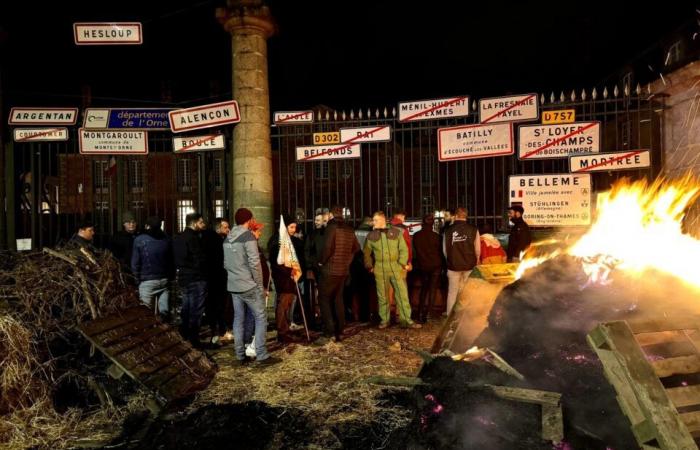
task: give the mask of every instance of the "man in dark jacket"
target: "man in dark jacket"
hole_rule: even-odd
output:
[[[113,236],[112,237],[109,244],[109,249],[115,257],[128,272],[131,266],[132,255],[134,240],[138,234],[137,229],[137,223],[134,214],[128,210],[122,216],[122,229]]]
[[[97,251],[97,249],[94,245],[94,239],[95,231],[94,224],[88,220],[84,220],[78,224],[76,233],[70,238],[66,244],[66,248],[79,251],[84,251],[86,257],[93,257]]]
[[[288,342],[290,326],[289,316],[292,305],[297,296],[297,286],[296,282],[292,276],[292,268],[277,263],[280,245],[280,236],[279,232],[275,232],[271,237],[268,244],[270,259],[271,274],[277,296],[276,317],[276,324],[279,342]],[[283,217],[288,233],[293,241],[297,225],[296,220],[289,216]]]
[[[153,310],[156,305],[161,319],[165,321],[169,321],[169,293],[168,282],[173,276],[173,260],[171,239],[161,230],[161,218],[152,216],[146,219],[145,232],[135,238],[131,262],[131,270],[138,284],[140,300]]]
[[[360,250],[359,244],[352,227],[343,220],[343,208],[335,205],[331,210],[332,219],[328,223],[325,233],[325,239],[323,251],[319,263],[321,267],[319,289],[319,301],[324,329],[324,336],[321,343],[335,336],[336,341],[340,341],[344,330],[345,323],[343,295],[343,290],[354,254]]]
[[[509,262],[519,262],[521,253],[525,251],[531,244],[531,238],[529,226],[522,217],[524,213],[524,209],[521,205],[515,204],[509,207],[508,216],[513,225],[510,232],[507,255]]]
[[[183,336],[191,342],[193,346],[200,348],[199,334],[200,324],[207,292],[206,259],[201,232],[206,227],[200,213],[191,213],[186,216],[187,229],[173,239],[173,250],[179,288],[182,292],[181,329]]]
[[[202,241],[206,257],[207,267],[206,271],[207,277],[208,293],[205,304],[205,316],[211,330],[211,344],[218,344],[221,337],[225,335],[227,328],[224,312],[228,297],[226,289],[227,275],[223,265],[223,243],[230,230],[229,222],[221,217],[214,220],[214,227],[206,227],[202,232]]]
[[[443,250],[447,261],[448,277],[447,314],[449,315],[456,301],[459,290],[462,284],[465,283],[472,270],[478,263],[481,249],[480,238],[477,227],[466,222],[467,216],[467,212],[465,208],[457,208],[455,212],[455,216],[453,224],[446,229],[443,242]]]
[[[413,263],[414,269],[421,282],[421,286],[418,310],[418,318],[419,322],[426,323],[429,312],[433,309],[436,291],[439,287],[440,276],[443,265],[443,256],[441,250],[440,236],[433,230],[434,220],[433,215],[424,215],[421,230],[416,233],[413,237],[414,252]]]
[[[322,254],[324,242],[325,232],[328,217],[321,212],[323,211],[317,211],[314,221],[314,230],[310,233],[305,242],[304,248],[306,277],[307,282],[306,286],[309,309],[308,309],[310,317],[312,315],[316,320],[320,320],[320,310],[318,307],[318,294],[317,296],[318,281],[320,277],[320,270],[319,261]]]

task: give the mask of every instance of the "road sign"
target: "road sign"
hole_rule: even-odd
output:
[[[569,124],[539,125],[523,125],[518,128],[519,136],[518,155],[520,159],[533,159],[564,158],[574,154],[600,153],[600,122],[595,122],[580,122]]]
[[[550,174],[544,175],[510,176],[509,181],[510,192],[509,205],[520,204],[524,207],[524,219],[531,226],[582,226],[590,224],[591,214],[591,181],[590,174]]]
[[[192,136],[179,136],[173,137],[173,149],[174,153],[181,153],[202,151],[217,150],[225,149],[225,140],[223,134],[210,134],[212,135]]]
[[[624,151],[612,153],[601,153],[593,155],[570,156],[570,172],[575,173],[598,171],[630,170],[650,167],[650,150],[633,150],[631,151]]]
[[[360,157],[360,144],[343,144],[339,145],[313,146],[300,146],[296,147],[296,162],[311,162],[321,160],[332,160],[358,158]]]
[[[326,132],[322,133],[313,133],[313,141],[314,145],[339,144],[340,142],[341,136],[339,132]]]
[[[64,127],[60,127],[58,128],[14,128],[13,133],[15,142],[54,141],[68,141],[68,129]]]
[[[74,39],[76,45],[139,45],[143,43],[142,34],[142,27],[141,23],[121,22],[114,22],[110,23],[73,23]]]
[[[219,126],[236,123],[240,122],[240,114],[237,101],[233,100],[224,102],[217,103],[184,109],[169,111],[170,126],[173,133]]]
[[[22,107],[13,107],[10,112],[8,124],[11,125],[73,125],[77,122],[78,108],[44,108]]]
[[[433,120],[454,117],[469,116],[469,96],[456,97],[430,100],[422,100],[398,103],[399,121],[404,122],[426,120]]]
[[[387,142],[391,141],[391,128],[388,124],[384,126],[356,127],[350,128],[340,128],[340,138],[343,143],[351,142],[355,143],[372,142]]]
[[[81,128],[79,131],[79,148],[81,154],[119,155],[132,154],[137,154],[144,155],[148,153],[148,145],[147,132],[140,130],[133,130],[125,131],[104,129],[106,130],[88,130]]]
[[[487,98],[479,100],[479,117],[481,123],[514,122],[532,120],[537,120],[539,116],[538,105],[538,99],[536,94],[526,94],[522,95],[497,97],[491,98]]]
[[[575,109],[568,109],[564,110],[558,110],[542,111],[542,124],[554,124],[571,123],[575,122],[576,114]]]
[[[274,124],[279,125],[291,125],[303,123],[313,123],[314,115],[313,111],[291,111],[289,112],[275,112],[273,115],[273,120]]]
[[[492,124],[468,125],[438,129],[438,155],[440,161],[447,161],[509,155],[514,154],[513,124],[507,123]]]
[[[90,129],[103,129],[107,128],[116,129],[139,129],[170,130],[170,123],[168,114],[171,109],[159,108],[139,108],[135,109],[127,108],[87,108],[84,112],[83,128]]]

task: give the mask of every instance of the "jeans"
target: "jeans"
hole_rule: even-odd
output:
[[[207,293],[207,281],[194,281],[182,287],[182,296],[183,300],[181,314],[182,325],[192,332],[198,333],[204,308],[205,300]]]
[[[449,285],[448,284],[447,307],[446,313],[449,315],[457,300],[458,293],[461,289],[462,285],[466,282],[470,275],[471,270],[465,271],[454,271],[448,270],[447,273]]]
[[[168,281],[166,277],[165,279],[145,280],[138,285],[140,301],[153,310],[154,308],[154,301],[157,301],[158,313],[162,316],[169,314],[169,296]]]
[[[265,303],[263,290],[257,287],[248,291],[240,293],[231,293],[234,312],[234,319],[233,326],[235,355],[237,359],[241,360],[245,359],[245,335],[246,307],[251,311],[254,319],[254,344],[258,361],[266,359],[270,356],[267,351],[266,347],[267,329],[267,314],[265,308]]]

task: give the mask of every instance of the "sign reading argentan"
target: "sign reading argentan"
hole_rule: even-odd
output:
[[[74,39],[76,45],[137,45],[142,44],[142,27],[141,23],[123,23],[74,23]]]
[[[519,136],[518,155],[520,159],[533,159],[564,158],[574,154],[581,154],[598,153],[600,149],[600,122],[580,122],[569,124],[537,125],[524,125],[519,127]]]
[[[612,153],[601,153],[593,155],[573,156],[570,157],[570,171],[574,173],[598,171],[628,170],[633,169],[647,168],[650,167],[650,150],[635,150]]]
[[[275,112],[273,116],[273,120],[274,124],[279,125],[306,123],[313,123],[314,116],[313,111],[295,111],[291,112]]]
[[[171,111],[169,112],[170,126],[173,133],[219,126],[236,123],[240,122],[240,114],[238,104],[235,100],[223,102],[190,108]]]
[[[426,120],[433,120],[454,117],[469,116],[469,96],[461,96],[459,97],[447,98],[431,100],[423,100],[398,103],[399,121],[404,122]]]
[[[296,147],[296,162],[311,162],[321,160],[348,159],[360,157],[360,144],[340,144],[342,145],[316,146],[300,146]]]
[[[59,128],[15,128],[13,131],[15,142],[53,141],[68,141],[68,129],[64,127]]]
[[[173,150],[175,153],[194,152],[199,151],[218,150],[225,149],[225,140],[223,134],[213,134],[211,135],[201,136],[173,137]]]
[[[509,205],[521,204],[525,210],[524,219],[531,226],[582,226],[590,224],[591,214],[591,179],[589,174],[552,174],[548,175],[510,176],[509,181],[510,192]]]
[[[531,120],[537,120],[539,115],[537,94],[524,94],[526,95],[508,96],[483,99],[479,100],[479,117],[481,123],[512,122]]]
[[[13,107],[10,112],[8,125],[75,125],[77,118],[78,108],[42,108],[20,107]]]
[[[438,129],[438,155],[440,161],[446,161],[508,155],[514,154],[513,129],[510,123],[469,125]]]
[[[144,155],[148,153],[148,147],[147,132],[134,130],[127,131],[115,130],[88,130],[81,128],[79,131],[79,146],[81,154],[123,155],[124,154],[139,154]]]
[[[391,128],[388,124],[383,126],[368,127],[340,128],[340,138],[343,143],[383,142],[387,142],[391,141]]]

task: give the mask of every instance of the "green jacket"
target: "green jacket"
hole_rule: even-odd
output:
[[[363,251],[365,268],[370,269],[376,267],[381,270],[385,266],[389,271],[391,263],[398,264],[402,266],[408,265],[408,248],[402,234],[402,229],[388,225],[387,231],[374,230],[369,233],[365,241]]]

